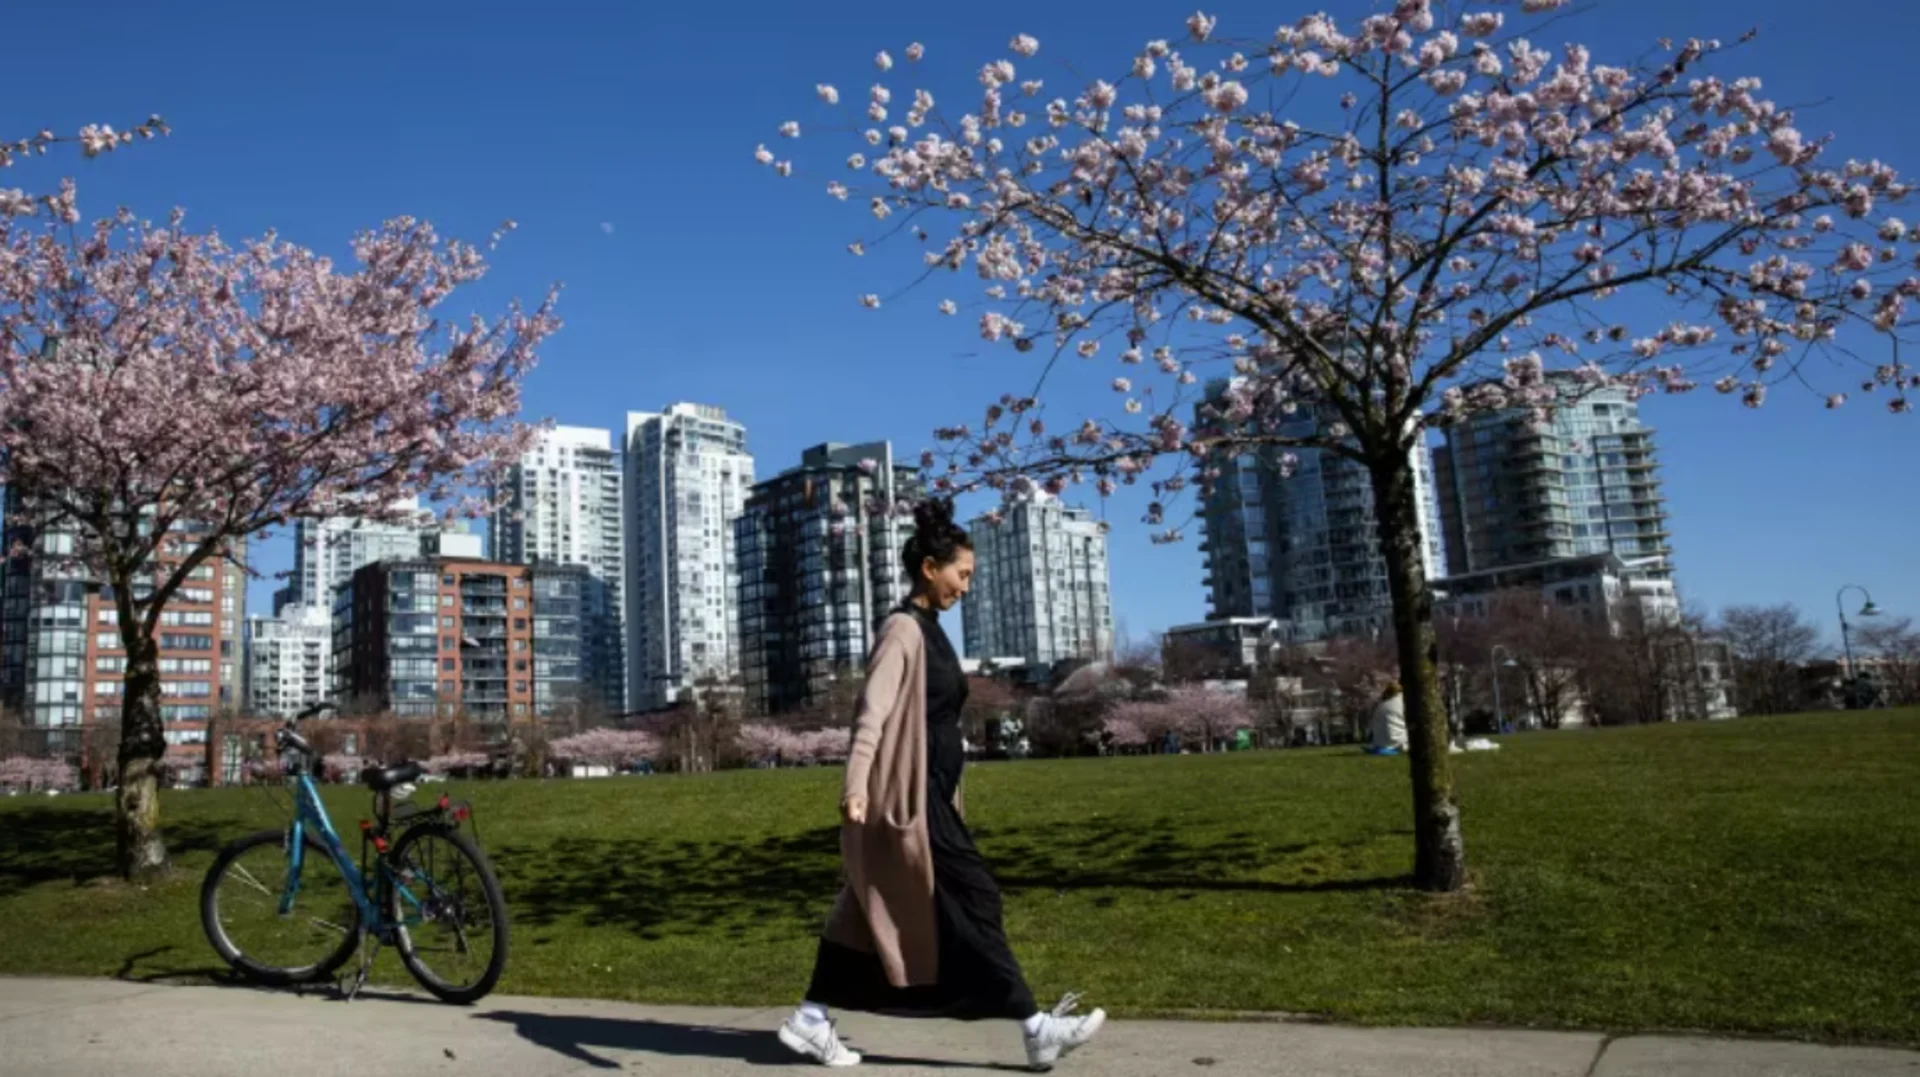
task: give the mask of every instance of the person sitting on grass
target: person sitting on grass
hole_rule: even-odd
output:
[[[1368,754],[1395,755],[1407,750],[1407,738],[1402,690],[1397,681],[1388,683],[1384,688],[1381,699],[1373,710]]]

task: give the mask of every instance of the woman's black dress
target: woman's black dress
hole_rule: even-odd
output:
[[[1039,1010],[1005,936],[1000,890],[953,803],[964,765],[961,714],[969,690],[957,656],[935,613],[910,604],[926,639],[928,747],[927,826],[934,868],[936,921],[939,934],[939,982],[900,989],[890,985],[878,957],[822,939],[806,1000],[829,1007],[902,1016],[934,1016],[964,1020],[1011,1018],[1022,1021]]]

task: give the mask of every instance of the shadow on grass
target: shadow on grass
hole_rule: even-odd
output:
[[[749,1065],[791,1067],[801,1061],[778,1042],[773,1030],[747,1030],[652,1021],[501,1011],[477,1014],[475,1018],[511,1025],[522,1039],[585,1065],[608,1070],[624,1069],[624,1064],[594,1050],[637,1051],[672,1058],[703,1058],[743,1062]],[[1025,1068],[867,1054],[865,1064],[883,1066],[910,1066],[941,1069],[976,1069],[1026,1072]]]
[[[48,882],[69,881],[77,884],[113,876],[116,869],[116,840],[111,806],[91,809],[25,807],[8,811],[0,828],[0,899]],[[231,826],[194,821],[162,826],[170,855],[211,851],[242,833]]]
[[[738,939],[797,924],[813,924],[824,918],[840,881],[838,829],[831,826],[757,841],[707,842],[646,837],[614,838],[569,837],[545,846],[504,846],[492,852],[519,924],[535,929],[577,921],[587,926],[625,929],[651,941],[675,935],[729,935]],[[1289,894],[1395,890],[1410,885],[1408,877],[1329,868],[1326,847],[1306,844],[1269,846],[1242,832],[1214,839],[1188,838],[1170,826],[1141,829],[1102,819],[1079,823],[979,831],[982,849],[1006,890],[1129,890],[1195,895],[1210,892]],[[1277,867],[1283,879],[1265,877]]]

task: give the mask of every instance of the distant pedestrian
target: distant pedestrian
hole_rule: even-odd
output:
[[[862,1058],[839,1039],[828,1007],[883,1014],[973,1020],[1007,1019],[1021,1023],[1029,1066],[1042,1070],[1091,1040],[1105,1023],[1104,1011],[1074,1016],[1074,994],[1050,1011],[1041,1011],[1005,936],[1000,890],[963,821],[961,786],[964,755],[960,718],[968,690],[965,675],[938,618],[969,590],[975,559],[967,534],[953,521],[951,501],[932,500],[915,507],[915,533],[902,551],[912,590],[907,602],[884,621],[870,655],[843,787],[841,845],[846,880],[826,926],[805,1000],[779,1031],[780,1041],[795,1052],[828,1066],[855,1066]]]

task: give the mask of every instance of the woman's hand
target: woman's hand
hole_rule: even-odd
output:
[[[861,825],[866,822],[867,814],[867,800],[862,797],[850,797],[843,801],[841,807],[841,813],[845,822],[857,825]]]

